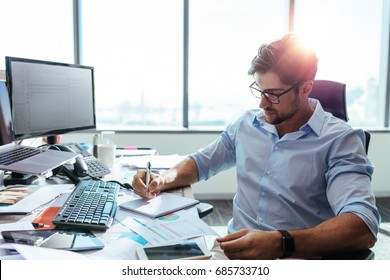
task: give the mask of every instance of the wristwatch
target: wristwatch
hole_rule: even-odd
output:
[[[288,258],[292,256],[292,255],[295,251],[295,243],[294,239],[287,230],[278,230],[282,235],[282,246],[283,254],[281,258]]]

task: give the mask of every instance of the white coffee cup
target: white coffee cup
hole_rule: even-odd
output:
[[[97,148],[97,153],[99,160],[101,160],[103,164],[104,164],[109,168],[111,168],[113,166],[114,162],[116,149],[116,145],[114,144],[99,144]]]

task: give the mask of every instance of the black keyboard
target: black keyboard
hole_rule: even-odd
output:
[[[43,151],[39,149],[32,149],[28,147],[23,146],[19,146],[14,149],[0,154],[0,164],[7,165],[8,165],[33,156],[42,153]]]
[[[90,179],[88,180],[81,180],[70,195],[53,220],[52,223],[59,228],[83,228],[93,230],[106,230],[111,226],[117,209],[117,198],[120,185],[116,183],[100,181]]]

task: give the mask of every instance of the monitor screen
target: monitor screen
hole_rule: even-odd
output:
[[[15,139],[18,140],[37,137],[58,135],[74,131],[96,128],[94,88],[94,68],[86,66],[71,64],[12,57],[6,57],[6,76],[11,102],[11,106],[15,135]]]

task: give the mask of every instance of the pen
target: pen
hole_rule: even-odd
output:
[[[46,227],[50,227],[50,226],[45,224],[34,222],[32,222],[33,227],[35,228]]]
[[[149,186],[151,173],[151,166],[150,162],[147,162],[146,171],[146,186]]]

